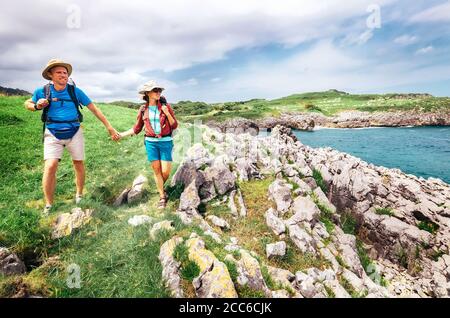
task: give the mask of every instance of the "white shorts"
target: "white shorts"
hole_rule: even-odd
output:
[[[76,134],[72,138],[59,140],[46,128],[44,135],[44,160],[51,159],[61,159],[63,154],[64,148],[67,148],[72,158],[72,160],[83,161],[85,156],[84,151],[84,138],[82,128],[80,127]]]

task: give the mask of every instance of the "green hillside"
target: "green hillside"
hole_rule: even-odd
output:
[[[330,90],[325,92],[315,92],[299,94],[295,94],[285,97],[273,100],[255,99],[244,101],[210,104],[199,102],[192,102],[186,101],[177,103],[174,107],[178,114],[183,115],[186,121],[201,120],[210,120],[221,121],[238,116],[250,119],[262,118],[268,116],[278,116],[283,112],[317,112],[327,116],[331,116],[343,111],[353,110],[373,112],[378,111],[409,110],[414,110],[420,112],[437,110],[438,109],[450,109],[450,98],[446,97],[436,97],[426,94],[368,94],[356,95],[334,90]]]

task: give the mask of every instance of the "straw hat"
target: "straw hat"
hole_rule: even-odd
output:
[[[139,90],[139,94],[144,95],[145,95],[145,92],[149,92],[153,90],[155,88],[160,88],[161,90],[165,90],[163,89],[165,88],[155,82],[154,80],[150,80],[150,81],[142,85],[140,89]]]
[[[61,60],[57,59],[51,59],[47,64],[47,65],[43,71],[42,74],[43,77],[48,80],[51,80],[48,73],[50,69],[57,66],[61,66],[66,68],[68,73],[68,76],[70,76],[72,72],[72,66],[69,64]]]

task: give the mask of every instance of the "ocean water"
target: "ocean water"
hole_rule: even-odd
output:
[[[389,168],[397,168],[406,173],[426,178],[431,177],[439,178],[445,182],[450,184],[450,126],[443,127],[405,127],[393,128],[389,127],[377,128],[345,129],[333,129],[323,128],[310,132],[294,130],[295,134],[303,144],[315,147],[330,147],[360,158],[364,161]]]

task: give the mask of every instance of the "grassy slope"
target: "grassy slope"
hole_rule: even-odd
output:
[[[117,144],[110,140],[105,128],[88,110],[84,110],[85,116],[84,129],[86,140],[86,161],[87,175],[85,207],[95,208],[95,218],[88,226],[69,238],[54,241],[49,238],[49,225],[61,212],[68,212],[75,206],[73,202],[74,190],[74,175],[69,156],[65,154],[58,170],[58,182],[56,194],[56,211],[43,220],[40,216],[43,205],[41,186],[43,163],[42,159],[41,124],[38,113],[26,111],[22,105],[26,97],[0,97],[0,165],[7,168],[1,170],[0,195],[0,245],[9,247],[25,260],[29,268],[42,257],[60,255],[64,266],[73,262],[81,265],[83,281],[88,285],[92,283],[92,288],[83,288],[79,290],[66,290],[62,287],[66,273],[51,272],[44,285],[49,287],[49,293],[58,296],[155,296],[165,296],[166,292],[160,283],[160,270],[156,252],[160,247],[149,243],[146,234],[132,231],[127,223],[128,215],[137,213],[162,217],[155,209],[158,196],[151,173],[147,163],[142,136],[126,139]],[[149,178],[145,206],[114,209],[110,204],[114,197],[130,184],[140,172]],[[136,110],[100,105],[101,109],[117,130],[124,130],[130,128],[134,122]],[[37,272],[32,274],[27,282],[33,286],[40,281],[33,276],[43,278]],[[3,284],[0,293],[13,292]]]
[[[348,94],[336,91],[296,94],[278,99],[270,100],[258,99],[242,102],[236,102],[208,105],[204,103],[183,103],[178,106],[177,112],[183,114],[188,121],[199,120],[210,120],[223,121],[238,116],[251,119],[260,118],[267,116],[279,116],[281,112],[316,112],[321,113],[327,116],[331,116],[346,110],[355,110],[372,112],[377,111],[407,110],[428,111],[450,108],[450,98],[444,97],[409,97],[405,99],[397,98],[395,94],[387,94],[383,95],[373,94],[356,95]]]

